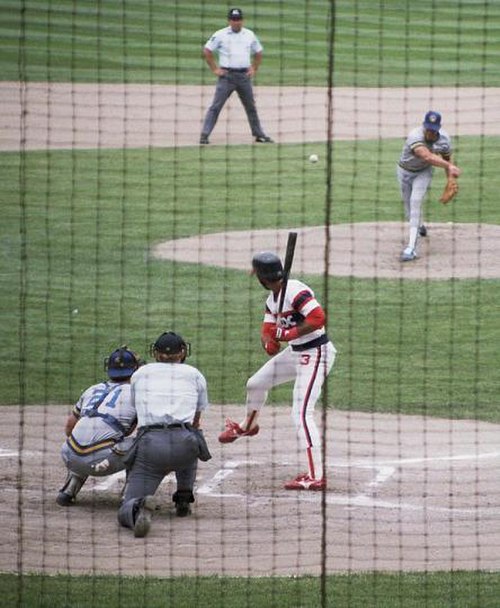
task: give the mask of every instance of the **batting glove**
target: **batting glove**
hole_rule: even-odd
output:
[[[294,327],[290,329],[285,329],[280,327],[276,327],[275,334],[275,340],[287,342],[296,339],[298,336],[298,328]]]

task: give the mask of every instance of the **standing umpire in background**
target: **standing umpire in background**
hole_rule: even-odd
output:
[[[232,8],[228,14],[228,27],[216,31],[206,43],[203,52],[206,61],[211,70],[218,78],[215,94],[212,103],[207,112],[204,122],[200,139],[200,144],[209,144],[209,136],[214,128],[221,110],[232,93],[236,91],[245,109],[252,133],[257,143],[273,143],[272,139],[265,134],[260,123],[256,108],[251,80],[258,70],[262,60],[263,47],[253,31],[243,27],[243,12],[237,8]],[[219,64],[218,66],[213,53],[218,53]]]
[[[189,353],[189,345],[178,334],[167,332],[160,335],[152,347],[152,353],[157,361],[141,367],[131,380],[131,397],[137,413],[138,425],[138,437],[134,459],[129,471],[122,504],[118,514],[119,522],[124,526],[133,529],[135,537],[144,537],[150,529],[152,514],[160,505],[153,495],[166,475],[172,471],[176,473],[177,489],[173,496],[177,515],[182,517],[190,514],[190,503],[194,502],[193,491],[197,468],[197,457],[206,460],[210,457],[199,426],[201,413],[208,405],[206,380],[200,371],[184,362]]]

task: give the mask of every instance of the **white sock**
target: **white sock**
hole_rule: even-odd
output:
[[[408,248],[413,249],[411,250],[415,249],[418,233],[418,227],[410,227],[410,232],[409,237]]]

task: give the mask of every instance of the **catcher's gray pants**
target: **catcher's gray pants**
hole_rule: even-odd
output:
[[[406,219],[408,220],[411,228],[419,229],[421,223],[422,207],[425,196],[432,180],[432,166],[417,172],[412,172],[404,169],[399,166],[397,168],[397,176],[400,187],[401,197],[403,201],[404,205]]]
[[[229,71],[226,74],[218,77],[215,93],[212,103],[206,114],[202,130],[202,135],[209,136],[216,124],[219,114],[227,100],[234,91],[236,91],[245,109],[253,137],[264,137],[266,136],[261,126],[257,112],[254,98],[251,78],[245,72]]]
[[[199,445],[195,433],[184,427],[168,428],[164,427],[158,429],[152,428],[145,431],[138,440],[136,456],[127,478],[123,500],[118,513],[118,520],[122,526],[133,528],[135,521],[135,515],[142,498],[149,495],[153,495],[166,475],[172,471],[176,472],[177,486],[177,491],[192,493],[196,476]]]
[[[61,456],[69,471],[84,479],[88,476],[105,476],[110,475],[125,469],[124,456],[123,452],[129,447],[133,440],[132,438],[126,438],[121,442],[115,446],[123,450],[121,454],[117,454],[113,449],[114,446],[104,448],[88,454],[76,454],[65,441],[61,449]],[[103,467],[95,466],[104,463]]]

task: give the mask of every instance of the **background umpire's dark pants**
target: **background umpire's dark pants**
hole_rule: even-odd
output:
[[[236,91],[245,109],[251,129],[253,137],[265,137],[265,134],[261,126],[257,112],[254,98],[251,78],[245,72],[228,72],[227,74],[218,77],[215,94],[211,105],[207,112],[202,130],[202,134],[208,136],[212,131],[216,123],[221,110],[231,94]]]
[[[193,491],[196,476],[199,445],[195,433],[184,428],[173,428],[171,429],[155,429],[147,431],[139,440],[136,456],[128,476],[122,503],[118,513],[118,520],[125,527],[134,528],[134,508],[146,495],[153,495],[164,478],[170,471],[175,471],[177,480],[177,490]]]

